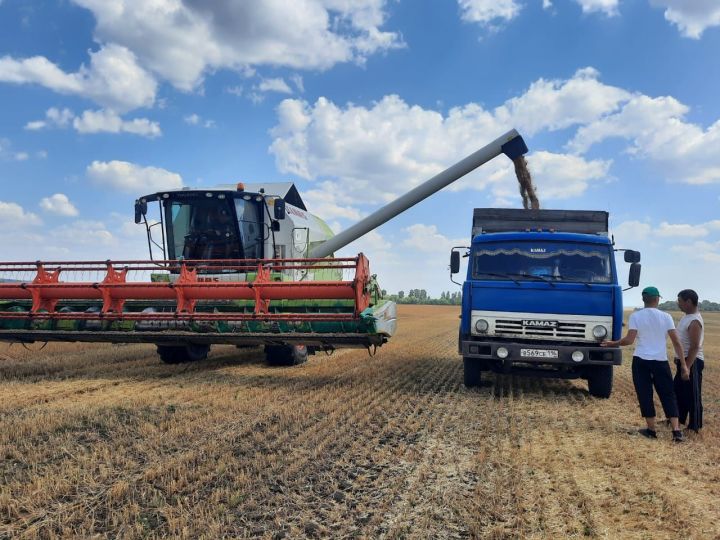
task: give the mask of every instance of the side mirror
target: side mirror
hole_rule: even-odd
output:
[[[147,202],[144,200],[136,200],[134,208],[135,210],[135,223],[138,224],[142,222],[144,217],[147,212]]]
[[[640,252],[632,250],[626,250],[624,253],[624,261],[628,263],[639,263],[641,259],[641,255]]]
[[[630,267],[629,276],[629,283],[628,281],[630,287],[636,287],[640,284],[641,267],[641,263],[633,262]]]
[[[451,253],[450,266],[450,270],[451,274],[459,273],[460,267],[460,253],[457,251],[452,251]]]
[[[276,220],[273,220],[271,226],[272,231],[275,232],[279,232],[280,230],[280,222]]]
[[[285,201],[280,198],[274,199],[274,220],[281,220],[285,219],[286,215]]]

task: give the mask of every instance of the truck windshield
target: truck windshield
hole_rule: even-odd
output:
[[[472,278],[477,279],[490,280],[521,279],[526,278],[530,280],[548,280],[555,282],[613,283],[609,246],[604,245],[562,242],[523,242],[502,242],[482,244],[473,247],[472,268]]]

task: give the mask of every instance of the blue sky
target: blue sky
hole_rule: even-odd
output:
[[[142,229],[132,223],[132,203],[138,195],[165,188],[247,182],[295,181],[310,210],[339,230],[514,127],[524,135],[530,149],[528,159],[543,207],[608,210],[617,246],[638,249],[643,252],[643,285],[655,284],[671,299],[680,288],[695,287],[702,298],[720,300],[720,286],[714,276],[720,256],[720,4],[715,0],[273,0],[258,2],[179,0],[0,0],[0,238],[3,260],[135,258],[147,256]],[[473,207],[521,207],[510,161],[501,156],[347,248],[344,253],[366,252],[384,289],[426,288],[432,295],[454,288],[447,276],[449,246],[468,244]],[[637,303],[638,292],[629,292],[628,303]]]

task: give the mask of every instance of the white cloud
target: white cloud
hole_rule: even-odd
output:
[[[650,0],[651,5],[665,9],[664,15],[666,20],[678,26],[679,30],[684,36],[692,38],[699,39],[707,28],[720,25],[720,3],[716,0]]]
[[[278,121],[272,131],[273,141],[270,149],[280,171],[311,180],[329,180],[335,183],[333,190],[349,194],[368,203],[390,200],[478,149],[479,145],[489,142],[514,125],[525,135],[545,130],[557,130],[593,121],[616,110],[622,100],[631,96],[626,91],[599,83],[597,71],[586,67],[567,80],[537,81],[523,94],[490,111],[474,103],[453,108],[446,114],[405,103],[399,96],[386,96],[368,108],[351,104],[343,108],[322,97],[312,105],[298,99],[286,99],[277,107]],[[531,158],[537,183],[542,187],[541,197],[559,198],[576,196],[584,192],[590,181],[600,180],[607,176],[610,162],[599,160],[588,161],[574,156],[537,152]],[[509,189],[517,193],[511,165],[508,161],[495,160],[455,184],[452,189],[484,189],[491,185],[497,188],[496,197]],[[562,167],[560,177],[554,167]]]
[[[551,9],[553,6],[551,0],[543,0],[543,4],[542,5],[543,9]]]
[[[144,118],[138,118],[130,120],[123,120],[118,114],[111,110],[105,109],[104,110],[92,111],[88,110],[84,111],[80,117],[75,117],[73,121],[73,127],[80,133],[86,134],[99,133],[127,133],[139,135],[150,138],[155,138],[162,134],[159,124]]]
[[[6,227],[17,228],[42,224],[42,222],[37,215],[26,211],[19,205],[15,203],[0,201],[0,224]]]
[[[185,116],[184,121],[188,124],[192,125],[196,125],[199,124],[201,119],[199,115],[198,115],[194,113],[193,114]]]
[[[586,159],[583,154],[594,145],[614,136],[632,141],[627,151],[636,158],[647,160],[659,170],[659,180],[671,180],[697,184],[720,181],[720,120],[707,128],[686,121],[687,107],[671,96],[651,97],[602,83],[595,69],[585,67],[566,80],[539,80],[531,84],[526,92],[491,110],[474,103],[455,107],[445,113],[408,104],[397,96],[386,96],[368,106],[349,104],[342,107],[322,97],[312,104],[298,99],[286,99],[277,108],[277,123],[271,132],[273,139],[270,149],[280,171],[313,181],[326,182],[324,190],[347,194],[366,204],[386,202],[470,154],[513,125],[526,136],[542,132],[575,129],[567,146],[572,154],[553,153],[539,150],[528,157],[533,178],[539,189],[540,200],[568,198],[582,195],[592,183],[610,180],[612,160]],[[512,166],[507,160],[499,159],[491,162],[450,186],[451,190],[469,189],[489,190],[502,205],[518,199]],[[357,201],[340,206],[357,207]]]
[[[358,221],[362,216],[359,210],[351,205],[357,201],[340,193],[335,190],[335,186],[329,181],[320,185],[320,189],[303,190],[303,200],[315,215],[321,216],[323,220],[331,220],[341,218],[354,221]]]
[[[304,86],[303,77],[298,74],[294,74],[290,76],[291,83],[292,82],[296,88],[298,92],[302,93],[305,91]]]
[[[640,221],[632,220],[623,222],[615,226],[611,226],[611,232],[619,243],[625,245],[629,245],[635,242],[641,242],[648,238],[652,231],[651,225]]]
[[[537,188],[541,201],[567,199],[582,195],[592,182],[606,181],[612,161],[598,160],[586,160],[579,156],[539,151],[527,156],[528,166],[532,176],[533,182]],[[513,165],[507,162],[491,178],[491,189],[498,202],[517,199],[518,187]]]
[[[518,97],[510,99],[495,110],[494,114],[500,124],[516,126],[523,134],[531,135],[543,129],[556,130],[563,129],[574,125],[588,123],[618,108],[621,102],[630,98],[630,93],[620,88],[607,85],[599,81],[599,73],[595,68],[588,67],[578,70],[569,80],[552,80],[540,79],[532,83],[527,91]]]
[[[457,0],[461,11],[461,17],[463,21],[480,23],[482,25],[491,25],[495,20],[506,21],[511,20],[517,16],[521,9],[521,5],[514,0]]]
[[[662,222],[656,231],[657,234],[662,237],[703,237],[709,234],[707,228],[701,225],[679,224],[671,224],[666,222]]]
[[[40,120],[28,122],[24,128],[28,130],[38,130],[50,127],[67,127],[74,118],[74,114],[69,108],[59,109],[55,107],[51,107],[46,111],[45,120]]]
[[[154,78],[138,65],[135,55],[127,48],[112,43],[103,47],[99,51],[90,53],[90,67],[82,65],[76,73],[66,73],[45,57],[37,56],[20,60],[7,56],[0,58],[0,82],[20,84],[38,84],[61,94],[76,95],[88,98],[102,105],[122,112],[139,107],[150,106],[154,103],[157,83]]]
[[[71,124],[76,131],[83,134],[106,133],[129,133],[154,138],[162,134],[159,124],[144,118],[137,118],[129,120],[124,120],[115,111],[108,109],[103,109],[95,111],[89,110],[84,111],[81,116],[75,116],[73,112],[67,108],[60,110],[56,108],[50,108],[46,113],[46,119],[29,122],[24,129],[37,130],[55,127],[64,128]]]
[[[216,124],[214,120],[203,120],[202,117],[195,113],[183,117],[186,124],[197,126],[201,126],[207,128],[215,127]]]
[[[87,168],[86,172],[89,179],[98,185],[135,194],[148,193],[165,189],[174,189],[182,187],[183,183],[180,175],[164,169],[155,167],[145,167],[129,162],[113,160],[109,162],[93,161]]]
[[[467,239],[450,239],[440,233],[436,225],[415,224],[403,229],[407,236],[403,242],[403,245],[418,251],[428,253],[448,255],[452,247],[467,244]]]
[[[53,228],[49,236],[62,245],[67,246],[89,246],[94,248],[112,245],[114,238],[112,233],[108,231],[105,224],[99,221],[85,220],[79,220],[70,224],[66,224],[59,227]]]
[[[672,97],[667,96],[654,98],[643,95],[634,95],[617,111],[580,127],[568,147],[577,152],[584,152],[593,145],[610,138],[624,138],[632,142],[629,152],[657,164],[667,178],[692,184],[705,184],[720,181],[720,120],[706,129],[684,120],[689,108]]]
[[[40,207],[48,212],[63,216],[78,216],[78,211],[65,194],[58,193],[48,197],[43,198],[40,202]]]
[[[271,0],[263,2],[238,2],[234,0],[217,0],[213,2],[168,0],[118,0],[114,2],[103,0],[74,0],[75,3],[92,11],[97,21],[95,30],[96,40],[105,43],[116,43],[133,51],[147,68],[180,89],[191,90],[198,86],[206,72],[221,69],[246,71],[253,66],[264,65],[302,69],[327,69],[338,63],[353,61],[361,62],[373,53],[402,46],[399,34],[380,30],[385,18],[385,0]]]
[[[274,92],[287,94],[291,94],[294,92],[292,90],[283,78],[273,78],[269,79],[262,79],[258,85],[257,84],[257,89],[261,92]]]
[[[244,91],[244,89],[242,85],[236,85],[234,86],[226,87],[225,90],[226,92],[239,97],[243,95]]]
[[[618,14],[619,0],[575,0],[581,6],[584,13],[601,12],[609,16],[614,16]]]
[[[25,161],[29,159],[30,155],[27,151],[15,151],[12,144],[9,140],[4,138],[0,138],[0,160],[17,161]]]

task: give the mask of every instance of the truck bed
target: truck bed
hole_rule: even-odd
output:
[[[538,210],[483,208],[475,208],[473,214],[472,237],[483,233],[515,232],[529,230],[539,230],[586,234],[608,235],[609,212],[586,210]]]

